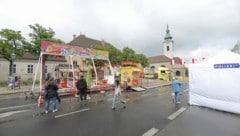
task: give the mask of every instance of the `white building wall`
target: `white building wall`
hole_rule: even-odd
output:
[[[169,58],[173,58],[173,41],[172,40],[170,41],[164,41],[163,44],[163,54]],[[167,47],[169,47],[169,50],[167,50]]]
[[[16,64],[16,73],[13,73],[13,76],[21,76],[21,80],[33,80],[37,67],[38,60],[17,60],[13,63]],[[9,73],[9,65],[10,65],[9,61],[1,59],[0,60],[0,82],[7,81]],[[61,63],[62,64],[66,62],[47,61],[46,62],[47,68],[47,72],[50,73],[54,72],[55,67],[59,64]],[[28,73],[28,65],[33,65],[33,73]],[[37,80],[39,80],[40,74],[39,75],[41,67],[39,64],[39,68],[37,72],[38,73],[37,78]]]

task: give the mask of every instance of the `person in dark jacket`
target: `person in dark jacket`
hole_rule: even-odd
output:
[[[50,103],[52,104],[53,112],[56,112],[57,111],[56,100],[59,99],[58,94],[57,92],[59,88],[58,87],[55,81],[54,82],[54,78],[51,77],[48,81],[47,85],[45,86],[44,99],[44,103],[45,113],[48,113]]]
[[[79,92],[81,101],[86,100],[87,94],[87,85],[86,81],[83,77],[83,74],[81,77],[77,82],[76,86]]]

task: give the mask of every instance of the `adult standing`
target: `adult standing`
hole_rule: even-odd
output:
[[[44,101],[45,113],[48,113],[50,103],[52,104],[53,112],[56,112],[57,110],[56,100],[60,98],[58,98],[58,94],[57,92],[59,88],[58,87],[55,81],[54,82],[54,78],[50,77],[52,78],[49,78],[47,85],[45,87],[44,97]]]
[[[173,77],[172,86],[172,93],[174,93],[174,102],[179,104],[180,103],[180,99],[179,96],[181,88],[182,82],[181,82],[175,77],[174,79]]]
[[[76,86],[79,92],[81,101],[86,100],[87,94],[87,85],[86,81],[83,76],[82,74],[81,77],[77,82]]]

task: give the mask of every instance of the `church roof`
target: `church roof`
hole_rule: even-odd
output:
[[[170,58],[168,58],[168,57],[164,55],[159,55],[161,56],[153,56],[148,58],[148,62],[151,64],[152,63],[157,63],[170,62]]]
[[[154,63],[161,63],[170,62],[170,58],[164,55],[161,55],[157,56],[153,56],[148,58],[148,62],[151,64]],[[173,57],[175,64],[180,63],[181,58],[177,57]]]

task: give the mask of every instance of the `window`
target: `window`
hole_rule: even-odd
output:
[[[16,64],[13,64],[13,73],[16,73]]]
[[[176,75],[175,73],[176,76],[181,76],[181,72],[180,71],[176,71]]]
[[[73,65],[77,65],[77,61],[73,61]]]
[[[27,72],[28,73],[33,73],[33,65],[28,65]]]
[[[162,73],[166,73],[166,71],[164,70],[159,71]]]
[[[169,45],[168,47],[167,45],[166,50],[169,51],[170,49]]]

